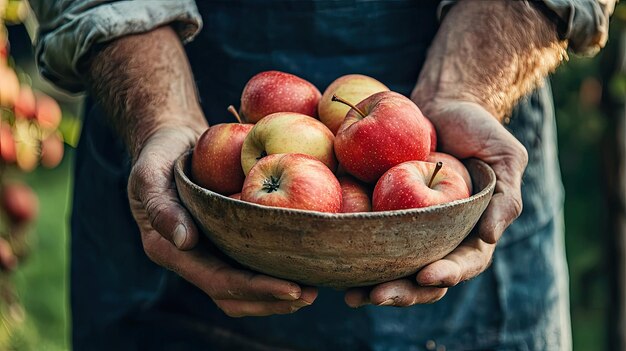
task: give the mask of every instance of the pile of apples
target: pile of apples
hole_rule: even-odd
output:
[[[294,75],[277,71],[266,71],[253,76],[243,89],[239,113],[232,105],[228,109],[240,123],[228,123],[211,126],[200,138],[192,154],[191,176],[198,185],[220,194],[244,201],[270,206],[336,213],[383,211],[426,207],[469,197],[472,192],[472,184],[468,171],[461,162],[452,156],[436,151],[437,136],[434,126],[411,100],[400,94],[389,90],[384,84],[371,77],[355,74],[342,76],[329,85],[323,94],[311,83]]]

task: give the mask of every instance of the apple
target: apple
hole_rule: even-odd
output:
[[[329,85],[324,92],[318,104],[318,115],[320,120],[335,134],[336,134],[351,107],[333,102],[332,99],[333,95],[340,96],[348,101],[359,102],[375,93],[383,91],[389,91],[389,88],[377,80],[368,76],[357,74],[350,74],[338,78]]]
[[[64,144],[62,134],[57,131],[57,132],[52,133],[41,141],[41,165],[47,168],[53,168],[60,164],[63,158],[64,152]]]
[[[339,212],[343,213],[364,212],[371,212],[371,207],[370,192],[365,184],[361,183],[353,177],[346,175],[338,177],[338,179],[342,192],[342,205]]]
[[[241,200],[241,192],[237,193],[227,196],[229,197],[237,200]]]
[[[304,154],[273,154],[262,158],[250,171],[244,182],[241,194],[241,200],[269,206],[281,207],[335,213],[341,209],[342,199],[342,192],[340,184],[328,167],[315,158]]]
[[[0,107],[6,107],[11,108],[13,105],[19,94],[20,84],[17,76],[15,72],[7,66],[0,66]]]
[[[413,160],[426,160],[430,151],[430,132],[421,111],[412,101],[400,94],[389,91],[374,94],[359,103],[350,110],[337,133],[334,146],[337,159],[347,172],[359,179],[368,183],[376,182],[382,174],[394,166],[403,162]],[[350,105],[352,104],[335,95],[334,100]]]
[[[14,138],[12,132],[11,128],[7,123],[2,123],[0,126],[0,162],[12,163],[16,162],[16,146]]]
[[[453,156],[445,153],[439,152],[431,152],[426,161],[434,163],[443,162],[444,167],[450,167],[460,175],[461,175],[467,186],[470,194],[471,194],[473,190],[471,177],[467,169],[463,164],[463,163]]]
[[[14,109],[16,117],[21,118],[25,118],[30,119],[34,118],[37,112],[35,95],[30,87],[26,85],[22,85],[20,88],[19,93],[14,104]]]
[[[276,112],[295,112],[307,115],[312,117],[316,117],[318,103],[321,97],[320,91],[311,83],[301,78],[291,74],[278,71],[266,71],[257,74],[248,81],[243,90],[241,98],[240,113],[247,122],[256,123],[264,117]]]
[[[430,141],[431,139],[430,149],[431,153],[436,151],[437,147],[437,136],[436,129],[434,125],[430,119],[425,116],[424,115],[424,119],[429,128],[430,134]]]
[[[334,134],[322,123],[316,119],[299,113],[289,112],[278,112],[265,117],[254,126],[244,141],[241,152],[241,164],[246,175],[256,162],[267,155],[285,153],[299,153],[313,156],[325,164],[329,169],[334,171],[337,163],[333,150]]]
[[[373,193],[373,211],[385,211],[414,208],[421,208],[449,202],[469,197],[470,194],[463,178],[450,168],[443,167],[443,162],[434,163],[419,161],[408,161],[391,168],[378,180]]]
[[[36,99],[36,119],[40,126],[45,129],[56,129],[59,125],[61,121],[62,117],[62,111],[60,107],[56,101],[52,98],[48,96],[43,94],[39,94]]]
[[[8,216],[13,223],[19,224],[32,221],[37,216],[39,208],[39,204],[37,196],[28,185],[20,183],[6,184],[1,190],[0,199],[0,207],[4,208]]]
[[[191,175],[193,179],[198,185],[221,194],[227,195],[237,193],[241,190],[245,176],[241,164],[241,151],[244,140],[252,128],[253,124],[231,123],[224,123],[215,125],[206,130],[199,139],[193,151],[191,163]]]

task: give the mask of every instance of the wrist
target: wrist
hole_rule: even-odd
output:
[[[199,114],[187,113],[183,114],[179,113],[176,119],[163,119],[157,118],[140,122],[137,129],[142,131],[140,133],[130,129],[125,130],[126,135],[123,136],[127,145],[133,164],[134,164],[141,154],[147,144],[155,140],[159,140],[166,146],[177,147],[182,144],[186,150],[194,146],[200,135],[209,127],[201,112]],[[164,140],[163,136],[168,136]],[[176,146],[172,145],[173,142]]]

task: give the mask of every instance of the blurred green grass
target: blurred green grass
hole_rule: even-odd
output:
[[[54,351],[69,350],[70,346],[68,333],[69,329],[68,275],[69,249],[69,209],[72,178],[71,166],[73,153],[71,148],[66,147],[66,155],[63,162],[56,168],[51,170],[39,169],[33,173],[25,175],[23,180],[29,184],[38,195],[40,203],[40,213],[33,227],[32,240],[32,251],[25,261],[21,263],[13,278],[26,311],[27,319],[22,333],[28,338],[23,348],[31,350]]]

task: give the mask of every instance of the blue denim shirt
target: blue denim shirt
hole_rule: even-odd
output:
[[[530,350],[565,350],[570,349],[566,270],[562,241],[562,189],[558,168],[551,94],[547,83],[520,102],[507,128],[528,148],[530,160],[523,181],[524,212],[505,233],[495,253],[492,266],[476,278],[451,289],[441,302],[407,308],[365,307],[353,310],[344,305],[342,292],[324,289],[313,305],[292,315],[234,319],[226,317],[203,293],[177,276],[153,264],[143,253],[140,237],[129,210],[126,189],[129,160],[123,145],[106,124],[99,108],[90,104],[77,154],[72,230],[72,300],[73,338],[75,349],[194,349],[405,350],[525,349]],[[176,21],[182,39],[197,38],[186,46],[201,98],[202,106],[211,123],[222,122],[224,106],[238,100],[241,88],[249,77],[262,70],[275,69],[296,73],[322,89],[340,75],[357,72],[376,77],[398,92],[408,94],[415,83],[438,24],[439,1],[278,1],[271,3],[252,0],[236,1],[207,1],[174,1],[56,2],[44,11],[43,1],[32,2],[43,18],[37,54],[44,74],[67,89],[81,89],[80,62],[91,45],[129,33],[148,30],[160,24]],[[568,13],[565,33],[576,48],[594,43],[581,33],[605,33],[608,9],[590,1],[545,1],[558,13]],[[201,13],[205,23],[205,29],[198,34]],[[356,40],[367,36],[367,46]],[[375,25],[362,26],[364,18]]]

